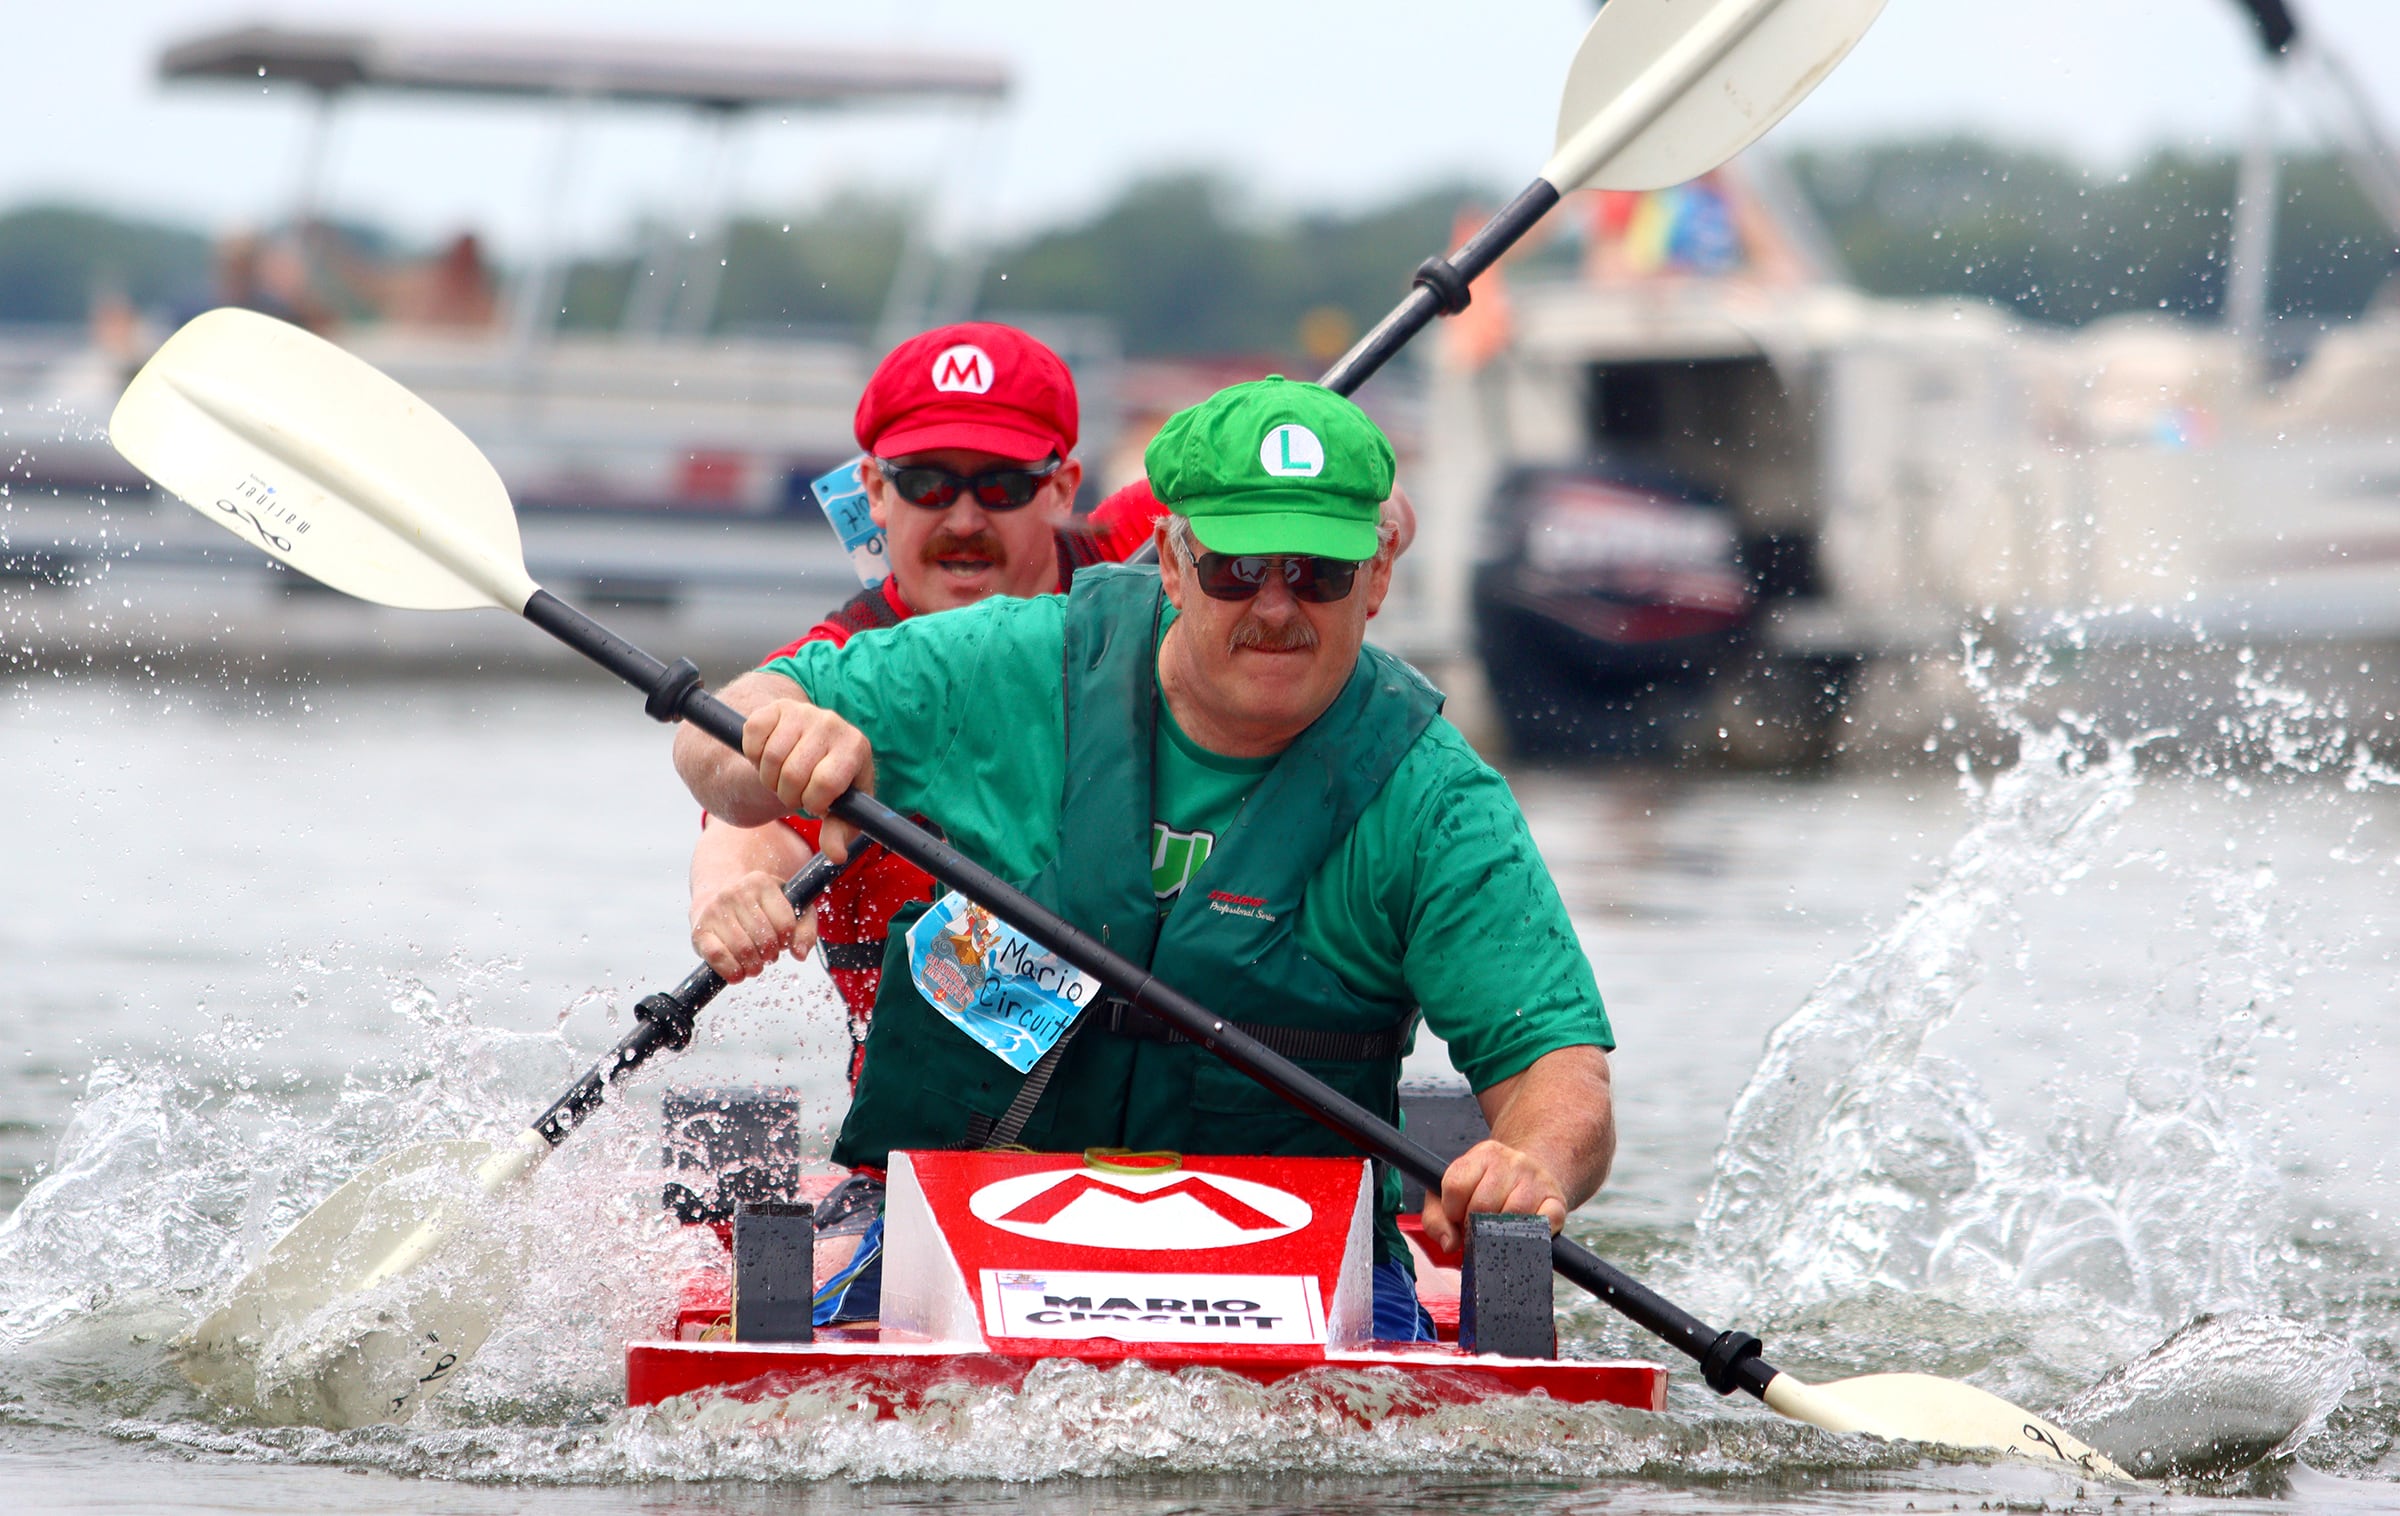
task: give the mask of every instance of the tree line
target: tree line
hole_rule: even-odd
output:
[[[1967,295],[2005,304],[2029,319],[2072,326],[2134,310],[2212,319],[2222,310],[2238,164],[2231,154],[2164,150],[2119,175],[2093,171],[2043,153],[1955,138],[1937,143],[1884,144],[1852,151],[1804,150],[1786,160],[1861,287],[1887,295]],[[2326,318],[2355,315],[2374,297],[2393,267],[2394,238],[2337,158],[2316,153],[2283,161],[2271,283],[2272,308],[2288,316]]]
[[[2074,325],[2128,310],[2213,318],[2224,297],[2236,164],[2230,154],[2163,150],[2122,174],[2093,170],[2052,154],[1962,138],[1796,151],[1786,162],[1858,283],[1873,294],[1981,296],[2037,321]],[[976,313],[1077,312],[1109,318],[1132,355],[1303,354],[1374,320],[1403,290],[1408,269],[1447,240],[1460,204],[1497,198],[1467,185],[1435,186],[1360,212],[1276,217],[1257,215],[1224,179],[1190,172],[1141,181],[1090,216],[986,251],[975,291]],[[905,241],[906,212],[896,203],[850,193],[789,217],[744,216],[726,228],[713,326],[722,331],[866,333],[877,319]],[[209,239],[188,228],[63,205],[30,205],[0,214],[0,323],[76,323],[105,295],[173,320],[209,303],[212,274]],[[2285,315],[2323,319],[2354,314],[2372,299],[2393,266],[2393,240],[2336,159],[2302,154],[2284,161],[2272,300]],[[562,283],[566,325],[597,330],[616,325],[648,263],[638,245],[573,264]],[[361,244],[385,241],[373,228],[357,228]]]

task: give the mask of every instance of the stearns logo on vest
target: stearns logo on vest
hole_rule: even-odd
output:
[[[1020,1175],[982,1187],[969,1200],[970,1213],[1000,1230],[1044,1241],[1116,1250],[1175,1251],[1239,1246],[1283,1237],[1308,1225],[1314,1213],[1306,1200],[1262,1183],[1186,1169],[1154,1175],[1101,1175],[1081,1168]]]

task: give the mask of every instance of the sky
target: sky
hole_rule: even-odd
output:
[[[1515,187],[1538,170],[1551,142],[1558,88],[1591,9],[1588,0],[1231,0],[1172,7],[1129,0],[529,0],[335,0],[265,9],[244,0],[0,0],[0,29],[13,63],[0,136],[0,205],[62,199],[224,231],[287,214],[301,180],[309,96],[293,86],[158,82],[154,60],[170,41],[260,19],[307,26],[585,31],[984,53],[1012,66],[1016,90],[995,126],[918,110],[755,119],[734,138],[733,202],[749,210],[801,207],[849,184],[932,199],[945,237],[998,237],[1076,217],[1145,173],[1196,166],[1222,172],[1262,214],[1358,208],[1443,178]],[[2250,32],[2228,0],[1893,0],[1855,53],[1769,140],[1822,146],[1961,129],[2063,150],[2098,166],[2121,165],[2162,142],[2232,144],[2246,131],[2260,76]],[[334,115],[323,173],[323,205],[427,241],[473,227],[505,256],[615,244],[644,211],[684,224],[704,205],[707,133],[684,114],[656,107],[601,111],[586,119],[566,160],[559,112],[539,105],[382,96],[358,98]],[[2303,22],[2347,59],[2388,120],[2400,122],[2400,4],[2392,0],[2294,0]]]

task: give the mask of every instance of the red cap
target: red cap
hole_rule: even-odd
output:
[[[1078,437],[1078,408],[1072,377],[1057,353],[1021,330],[999,323],[973,322],[939,327],[903,342],[881,362],[864,391],[854,416],[855,439],[871,454],[887,458],[947,448],[963,448],[1025,462],[1070,454]]]

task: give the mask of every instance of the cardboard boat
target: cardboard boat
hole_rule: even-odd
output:
[[[1044,1359],[1220,1370],[1263,1384],[1322,1370],[1364,1374],[1383,1412],[1517,1395],[1661,1410],[1668,1376],[1656,1362],[1501,1356],[1451,1342],[1389,1343],[1372,1339],[1373,1171],[1363,1160],[1199,1156],[1138,1173],[1077,1154],[907,1152],[892,1155],[886,1203],[881,1320],[867,1327],[816,1328],[810,1341],[739,1341],[731,1256],[687,1281],[677,1321],[627,1349],[627,1402],[640,1407],[699,1392],[757,1401],[823,1386],[888,1416],[916,1409],[931,1394],[960,1387],[1015,1390]],[[1426,1262],[1419,1284],[1436,1319],[1460,1325],[1460,1276]],[[1466,1278],[1464,1336],[1474,1342],[1477,1280]],[[1546,1231],[1539,1247],[1540,1302],[1549,1301]]]

